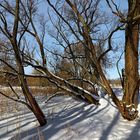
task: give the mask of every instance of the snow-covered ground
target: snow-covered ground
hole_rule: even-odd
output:
[[[108,97],[102,98],[100,101],[101,105],[99,106],[91,105],[87,105],[86,103],[76,100],[71,97],[65,96],[59,96],[55,97],[47,103],[44,102],[46,98],[41,96],[42,97],[38,97],[38,101],[46,116],[48,122],[46,126],[40,127],[33,114],[25,108],[22,108],[15,113],[7,114],[0,118],[0,140],[140,140],[140,119],[135,120],[130,122],[123,119],[118,112],[118,111]]]

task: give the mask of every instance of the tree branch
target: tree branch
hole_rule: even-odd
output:
[[[11,100],[25,105],[32,111],[32,107],[27,103],[19,99],[15,99],[5,94],[0,91],[0,94]]]
[[[98,58],[98,62],[100,62],[103,57],[110,51],[111,51],[113,47],[112,46],[112,42],[111,44],[112,40],[112,35],[113,37],[114,33],[121,29],[122,26],[125,26],[122,24],[121,26],[117,26],[116,29],[113,30],[110,34],[108,38],[108,49],[101,54]]]

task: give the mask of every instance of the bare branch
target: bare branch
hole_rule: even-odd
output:
[[[116,64],[117,69],[121,82],[122,88],[124,88],[123,83],[124,82],[122,78],[121,74],[119,70],[119,63],[123,54],[124,54],[124,51],[123,51],[120,56]]]
[[[112,40],[112,35],[113,37],[114,33],[121,29],[121,27],[125,26],[122,24],[121,26],[117,26],[110,34],[108,38],[108,49],[101,54],[98,59],[99,63],[103,57],[110,51],[111,51],[113,47],[112,46],[112,42],[111,44]]]
[[[48,3],[58,15],[66,24],[70,29],[75,36],[80,42],[81,40],[77,35],[73,29],[70,25],[64,18],[56,9],[50,1],[51,0],[46,0]]]
[[[16,96],[19,101],[20,98],[17,92],[13,89],[12,85],[8,82],[8,84],[12,91]]]
[[[120,22],[125,23],[127,23],[127,19],[126,21],[125,17],[122,13],[118,8],[118,7],[113,0],[111,0],[112,3],[115,8],[115,11],[113,8],[110,2],[108,1],[110,0],[106,0],[107,3],[113,14],[114,14],[118,17],[120,18]]]
[[[64,95],[66,93],[59,92],[55,92],[57,93],[53,93],[50,97],[49,96],[45,102],[46,103],[48,103],[50,100],[56,96],[60,95]]]

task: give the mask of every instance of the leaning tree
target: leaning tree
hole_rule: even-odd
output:
[[[1,91],[0,94],[1,94],[8,98],[26,105],[29,109],[33,112],[41,126],[45,125],[46,124],[46,120],[45,116],[39,106],[28,87],[27,82],[25,75],[24,65],[25,65],[23,61],[24,57],[22,52],[23,52],[25,47],[24,47],[22,43],[24,35],[31,21],[30,20],[28,17],[28,13],[31,16],[35,11],[35,7],[34,2],[30,1],[31,2],[27,1],[28,7],[24,5],[21,0],[16,0],[15,2],[11,1],[2,1],[0,4],[0,26],[1,42],[3,42],[3,46],[4,46],[10,50],[10,48],[12,53],[13,53],[16,65],[16,67],[13,67],[12,64],[2,58],[0,58],[0,61],[5,65],[11,69],[13,70],[3,70],[2,72],[4,73],[14,75],[12,76],[17,77],[23,93],[26,99],[26,101],[20,99],[20,96],[18,96],[12,87],[10,83],[9,84],[12,90],[16,95],[17,99],[16,99],[5,94]],[[27,14],[24,10],[28,8],[28,12]],[[3,40],[4,37],[4,42]]]
[[[66,25],[69,30],[75,37],[79,41],[83,42],[83,45],[86,51],[86,58],[93,68],[95,72],[96,82],[102,86],[106,91],[106,92],[112,99],[118,108],[123,117],[128,120],[132,120],[136,118],[138,113],[137,108],[138,104],[139,86],[138,62],[138,54],[139,36],[140,6],[139,0],[128,0],[128,8],[127,13],[125,12],[123,13],[119,8],[115,2],[107,0],[106,1],[113,14],[115,14],[119,20],[118,21],[119,23],[110,34],[108,37],[108,48],[99,55],[97,54],[96,50],[96,46],[93,41],[92,34],[94,31],[94,25],[92,29],[90,24],[94,22],[94,18],[97,8],[96,8],[94,12],[89,11],[90,7],[92,3],[96,3],[98,6],[98,3],[103,1],[99,1],[93,2],[92,0],[86,1],[81,1],[65,0],[63,5],[66,7],[61,9],[69,9],[73,19],[72,21],[69,20],[65,17],[63,12],[58,8],[49,0],[47,0],[48,3],[59,17],[65,24],[64,29]],[[118,30],[124,30],[125,32],[125,43],[124,47],[125,61],[125,69],[124,67],[125,72],[122,83],[124,83],[122,89],[123,87],[123,97],[121,101],[115,94],[109,83],[108,79],[107,79],[102,66],[102,59],[107,53],[113,49],[112,42],[112,37]],[[67,37],[62,34],[63,39],[68,42]],[[79,5],[79,3],[83,3],[85,5],[81,8]],[[75,21],[76,25],[74,26],[73,27]],[[76,27],[79,30],[75,30]],[[81,40],[82,37],[82,41]]]

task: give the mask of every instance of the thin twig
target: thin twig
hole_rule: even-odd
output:
[[[48,98],[45,102],[45,103],[49,103],[47,102],[49,101],[53,98],[58,95],[60,95],[65,94],[61,92],[57,92],[55,93],[49,97]]]

